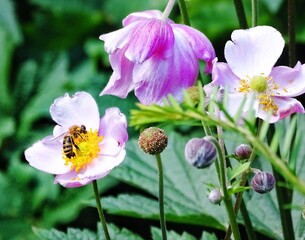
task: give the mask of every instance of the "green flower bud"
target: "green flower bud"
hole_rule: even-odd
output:
[[[151,127],[146,129],[141,133],[139,138],[138,143],[140,147],[144,152],[152,155],[156,155],[160,153],[165,149],[167,145],[168,139],[164,131],[165,130],[160,129],[156,127]]]
[[[199,104],[199,89],[200,91],[199,87],[197,86],[192,86],[190,87],[186,90],[190,97],[193,103],[197,104],[198,102]],[[202,89],[200,90],[202,91],[204,90]]]

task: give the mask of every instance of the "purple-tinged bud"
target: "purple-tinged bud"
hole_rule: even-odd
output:
[[[251,181],[251,184],[254,190],[255,191],[262,194],[269,192],[274,188],[276,181],[274,177],[271,173],[267,172],[257,172]]]
[[[251,146],[244,144],[242,144],[238,146],[235,151],[235,155],[240,159],[242,160],[249,159],[250,156],[252,152],[252,150]]]
[[[156,155],[160,153],[166,148],[168,139],[164,131],[165,130],[160,129],[156,127],[151,127],[146,129],[141,133],[139,138],[138,143],[140,147],[144,152],[152,155]]]
[[[213,143],[209,141],[204,138],[194,138],[190,140],[186,143],[185,150],[185,156],[187,161],[192,165],[198,168],[203,168],[207,167],[213,163],[216,157],[217,153],[216,149]]]
[[[221,203],[223,197],[219,189],[214,189],[210,192],[208,197],[211,203],[217,205],[215,204],[220,204],[220,201]]]

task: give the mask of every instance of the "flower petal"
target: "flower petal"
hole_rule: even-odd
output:
[[[299,61],[294,68],[292,68],[284,66],[274,67],[270,75],[272,77],[276,84],[278,84],[279,88],[274,94],[276,96],[289,97],[293,97],[298,96],[304,93],[305,91],[305,63],[303,66]]]
[[[161,11],[157,10],[147,10],[149,11],[145,11],[132,13],[126,17],[123,21],[123,25],[124,27],[130,24],[131,23],[138,21],[140,21],[151,18],[160,19],[161,19],[162,13]]]
[[[212,77],[212,85],[219,85],[225,88],[228,88],[229,92],[232,93],[237,92],[239,87],[239,83],[240,79],[232,72],[228,64],[226,63],[221,62],[217,62],[217,60],[216,58],[213,62]]]
[[[93,160],[93,162],[91,163],[84,169],[79,173],[77,173],[74,171],[69,172],[66,174],[56,175],[54,183],[56,184],[58,183],[65,187],[69,188],[73,188],[82,186],[86,185],[90,183],[94,180],[102,178],[109,174],[109,173],[112,169],[120,164],[124,159],[126,154],[126,150],[122,150],[116,157],[101,157]]]
[[[85,125],[87,129],[98,129],[99,125],[99,113],[97,105],[95,101],[91,95],[85,92],[79,92],[71,97],[67,94],[57,99],[53,103],[50,108],[51,118],[60,126],[56,126],[53,131],[54,136],[57,136],[67,131],[71,126],[76,125]]]
[[[29,164],[35,168],[42,171],[53,174],[61,174],[66,173],[70,171],[70,167],[65,165],[65,162],[62,157],[62,144],[58,141],[54,141],[53,136],[49,136],[37,142],[31,147],[25,151],[25,157]]]
[[[95,180],[87,177],[81,178],[78,177],[78,173],[74,171],[70,171],[69,173],[57,175],[54,180],[54,184],[59,184],[67,188],[74,188],[83,186],[88,184]]]
[[[113,139],[117,142],[116,145],[122,145],[126,143],[128,139],[127,126],[127,121],[125,115],[121,113],[119,109],[115,107],[106,110],[105,116],[101,119],[100,124],[99,131],[99,135],[104,137],[103,142],[109,138]]]
[[[129,41],[129,45],[124,55],[131,61],[135,63],[142,63],[153,55],[157,54],[165,58],[172,54],[171,53],[172,47],[174,43],[174,36],[173,31],[170,25],[163,20],[155,19],[149,19],[138,22],[136,28],[132,30],[132,34],[131,35],[132,41]]]
[[[113,73],[110,78],[109,82],[100,94],[100,96],[109,94],[117,96],[122,98],[126,98],[129,92],[134,89],[134,84],[132,80],[132,74],[134,66],[134,64],[125,57],[125,48],[119,50],[115,53],[109,56],[111,66],[113,69]]]
[[[212,69],[212,62],[215,57],[216,57],[214,49],[211,42],[210,41],[204,34],[197,30],[188,26],[180,24],[173,24],[171,25],[174,31],[175,36],[178,31],[181,34],[178,36],[184,37],[190,45],[194,53],[197,58],[205,61],[206,63],[205,73],[211,73]]]
[[[154,55],[142,64],[135,64],[133,76],[135,84],[135,94],[142,104],[162,103],[162,98],[171,93],[178,100],[182,100],[182,90],[191,86],[195,83],[199,69],[199,65],[198,61],[185,38],[181,36],[180,32],[175,32],[175,43],[172,52],[174,53],[167,59],[160,58],[158,55]]]
[[[275,103],[279,108],[276,115],[273,115],[263,110],[261,105],[257,116],[258,117],[270,123],[274,123],[294,113],[304,113],[304,108],[301,103],[297,100],[293,98],[283,98],[275,97],[273,98],[275,102]]]
[[[119,49],[123,48],[129,41],[131,37],[132,30],[139,24],[137,23],[133,23],[128,26],[118,30],[105,34],[100,35],[99,39],[105,42],[104,46],[105,50],[108,54],[112,54],[116,52]]]
[[[245,30],[234,30],[231,36],[232,41],[228,41],[225,46],[225,57],[233,73],[242,79],[255,76],[262,74],[269,76],[272,68],[281,54],[283,50],[284,46],[284,40],[280,33],[275,29],[271,27],[267,26],[258,26]]]

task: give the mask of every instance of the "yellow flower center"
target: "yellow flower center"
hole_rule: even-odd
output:
[[[262,105],[262,110],[267,111],[271,111],[273,115],[277,114],[278,107],[275,102],[273,98],[276,92],[279,88],[279,85],[275,83],[274,79],[271,77],[266,77],[266,76],[262,74],[262,75],[252,77],[252,78],[248,77],[247,79],[242,79],[240,80],[240,84],[238,88],[238,92],[244,93],[245,95],[251,91],[255,91],[257,94],[256,93],[256,97],[258,100],[260,105]]]
[[[65,165],[71,165],[71,170],[76,170],[74,171],[79,172],[89,164],[91,163],[93,159],[97,158],[98,155],[100,151],[99,144],[102,140],[103,138],[102,136],[98,136],[98,132],[97,130],[93,131],[91,129],[85,133],[79,133],[77,137],[72,137],[74,142],[74,144],[72,144],[72,148],[75,155],[69,158],[63,151],[62,156],[65,161]]]

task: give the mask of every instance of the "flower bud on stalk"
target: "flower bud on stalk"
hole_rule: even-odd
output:
[[[216,157],[217,153],[216,149],[213,143],[209,141],[204,138],[194,138],[190,140],[186,143],[185,150],[185,156],[187,161],[192,165],[198,168],[204,168],[210,166],[214,161]]]
[[[239,158],[238,159],[244,160],[249,159],[250,156],[252,152],[252,148],[248,145],[244,144],[242,144],[238,146],[235,151],[235,155]]]
[[[274,177],[271,173],[267,172],[257,172],[251,181],[251,184],[254,190],[255,191],[262,194],[270,192],[274,187],[276,182],[275,178]]]
[[[152,155],[156,155],[160,153],[166,148],[168,140],[164,130],[161,129],[156,127],[151,127],[146,129],[141,133],[139,138],[138,143],[140,147],[144,152]]]
[[[199,94],[200,88],[197,86],[193,86],[189,87],[186,91],[189,95],[191,100],[192,100],[193,103],[198,104],[199,102]]]
[[[210,192],[208,197],[211,203],[217,205],[215,204],[220,204],[220,201],[221,203],[223,197],[219,189],[214,189]]]

